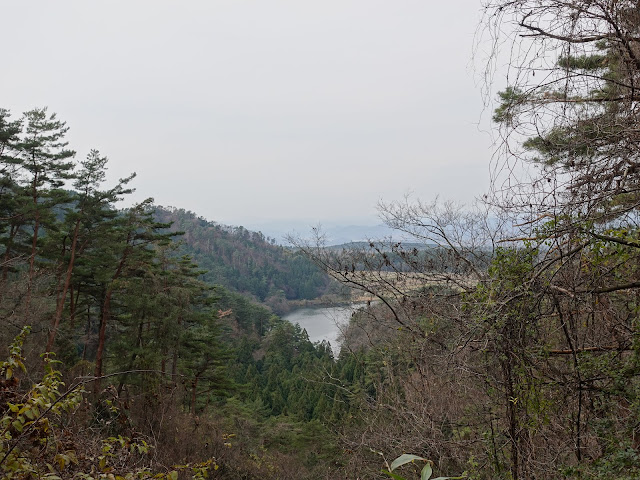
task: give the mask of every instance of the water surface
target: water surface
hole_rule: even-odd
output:
[[[310,339],[313,343],[325,340],[330,342],[335,355],[339,352],[339,346],[338,339],[342,330],[346,327],[353,312],[365,305],[363,304],[355,304],[347,306],[314,308],[304,308],[292,311],[282,318],[294,324],[299,324],[301,328],[306,329]]]

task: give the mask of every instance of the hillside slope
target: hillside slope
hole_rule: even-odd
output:
[[[204,280],[212,284],[219,284],[238,292],[248,294],[278,310],[282,310],[288,300],[307,300],[317,298],[325,293],[329,284],[329,277],[307,258],[300,253],[275,244],[274,240],[265,237],[262,233],[249,231],[243,227],[226,226],[206,220],[192,212],[175,208],[157,207],[154,214],[156,220],[165,223],[172,223],[171,230],[183,232],[181,249],[183,253],[191,255],[196,263],[207,272],[204,276]]]

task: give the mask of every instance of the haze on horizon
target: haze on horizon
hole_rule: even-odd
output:
[[[374,224],[377,202],[398,200],[408,193],[426,200],[438,196],[467,203],[487,190],[492,150],[485,109],[472,70],[472,49],[481,9],[479,0],[451,2],[348,0],[315,2],[267,1],[225,1],[55,2],[31,2],[6,2],[3,6],[3,74],[0,78],[1,107],[10,109],[15,119],[27,109],[46,106],[70,126],[69,141],[81,160],[93,147],[109,157],[110,181],[137,171],[135,200],[153,196],[158,204],[186,208],[214,221],[249,227],[273,222]]]

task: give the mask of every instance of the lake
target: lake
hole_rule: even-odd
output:
[[[335,356],[339,353],[338,337],[342,328],[346,327],[351,317],[352,313],[366,304],[354,304],[345,306],[316,308],[305,308],[296,310],[284,316],[283,319],[295,324],[299,324],[301,328],[306,329],[310,339],[313,343],[325,340],[330,342]]]

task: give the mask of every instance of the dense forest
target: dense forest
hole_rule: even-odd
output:
[[[197,264],[206,271],[202,277],[207,283],[222,285],[234,291],[255,297],[255,299],[272,307],[276,313],[283,313],[288,310],[293,300],[313,300],[329,292],[330,283],[328,275],[317,267],[311,260],[299,252],[276,245],[275,240],[267,238],[259,232],[252,232],[242,227],[223,226],[206,220],[182,209],[155,207],[154,218],[159,222],[171,224],[171,230],[183,232],[179,248],[182,253],[190,255]]]
[[[640,329],[638,92],[635,82],[640,80],[640,4],[633,2],[495,0],[484,7],[487,32],[495,39],[513,31],[509,83],[492,118],[502,141],[492,189],[476,206],[464,207],[445,202],[402,201],[380,204],[380,217],[406,241],[373,241],[326,249],[320,231],[315,241],[295,240],[293,249],[279,248],[259,233],[215,224],[183,210],[157,208],[150,199],[122,210],[116,204],[130,193],[133,175],[105,188],[106,157],[93,150],[80,162],[66,143],[67,125],[42,107],[16,117],[0,109],[0,311],[5,327],[0,334],[6,360],[0,362],[0,470],[4,478],[161,479],[195,478],[250,479],[421,478],[526,479],[634,479],[640,476]],[[306,331],[279,318],[273,311],[292,300],[313,299],[333,288],[325,277],[365,294],[371,301],[351,317],[337,358],[327,342],[311,343]]]
[[[33,109],[15,121],[7,110],[0,110],[2,245],[1,313],[5,323],[1,341],[9,347],[8,360],[2,363],[3,439],[0,458],[4,478],[63,478],[77,475],[102,476],[127,470],[130,475],[146,475],[140,465],[154,468],[169,479],[187,469],[197,476],[213,470],[226,478],[264,478],[270,470],[277,477],[290,461],[293,471],[312,470],[323,456],[335,455],[336,448],[330,440],[320,447],[315,442],[329,431],[318,419],[334,412],[323,398],[331,388],[302,377],[333,368],[333,355],[328,344],[312,345],[305,331],[280,319],[258,300],[268,300],[267,294],[292,298],[316,298],[328,285],[326,274],[299,253],[270,244],[258,233],[220,227],[179,210],[169,211],[155,207],[150,199],[121,211],[115,203],[130,193],[131,176],[110,188],[103,188],[108,159],[95,150],[77,163],[65,139],[69,127],[46,109]],[[207,263],[201,241],[218,260],[208,262],[214,271],[202,270],[185,251],[192,251]],[[141,458],[153,447],[148,459]]]

